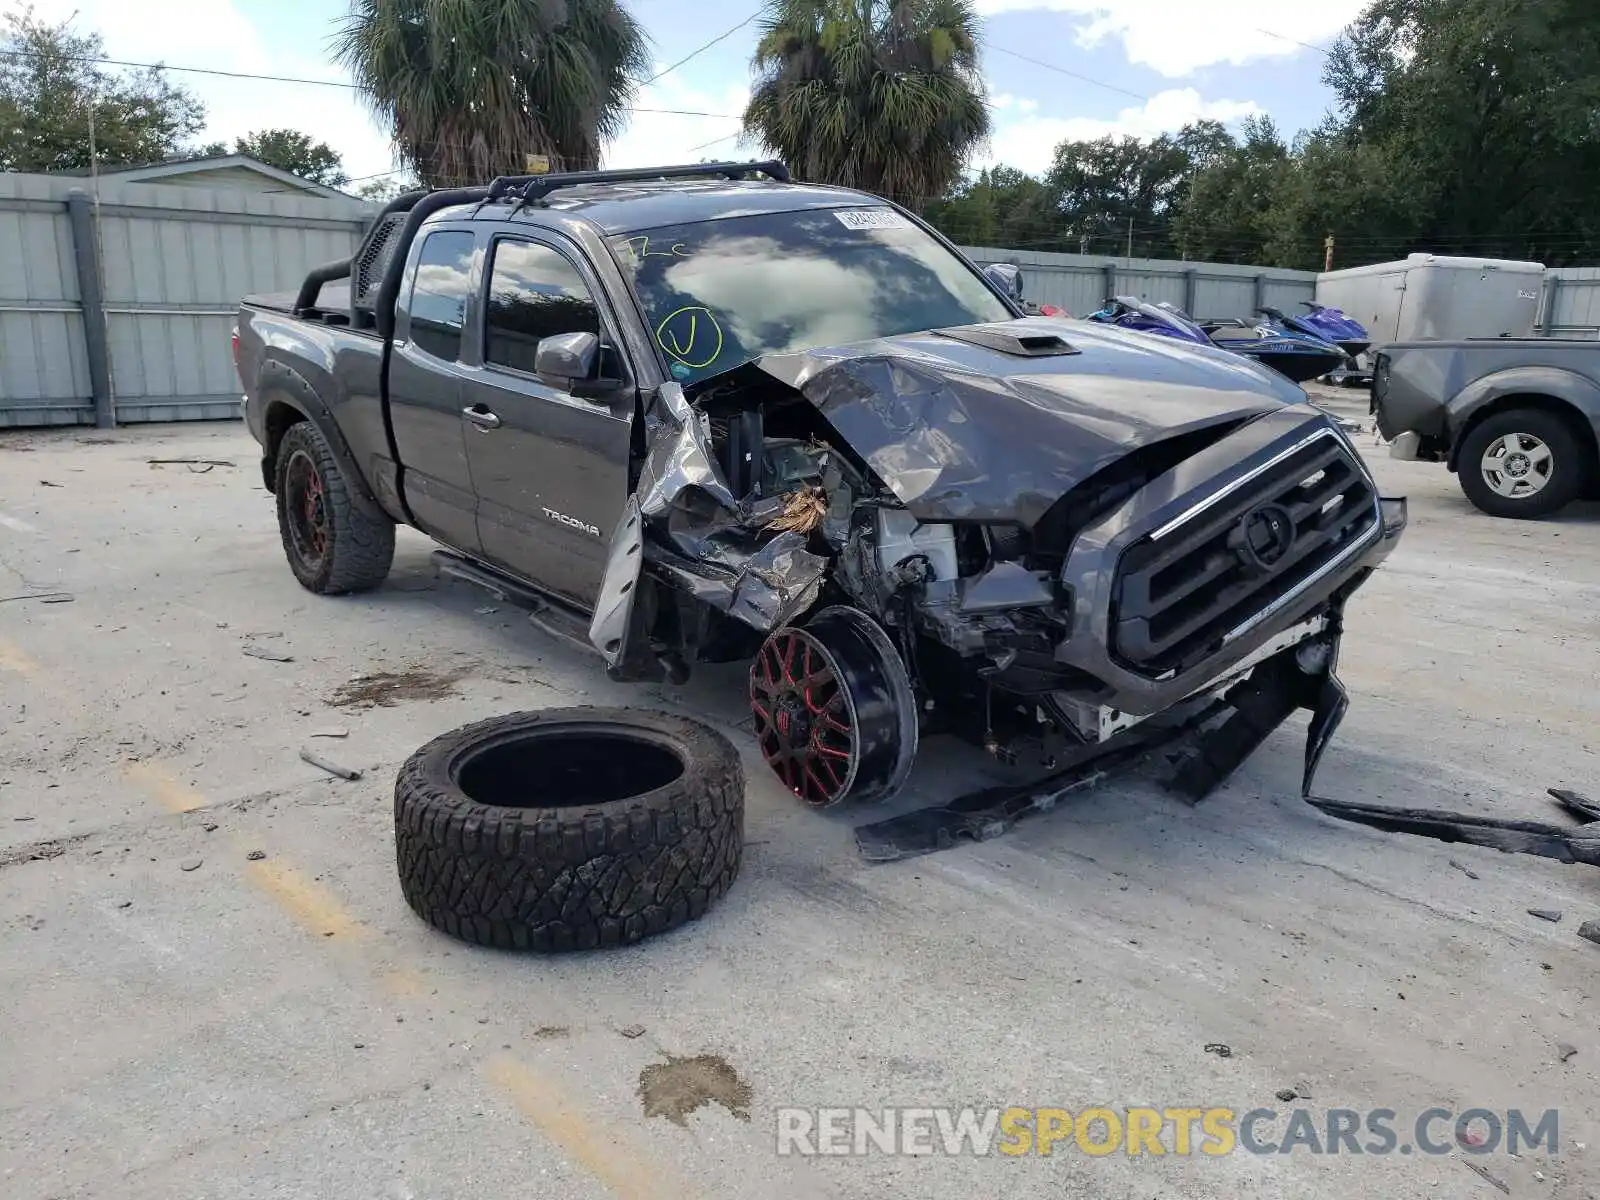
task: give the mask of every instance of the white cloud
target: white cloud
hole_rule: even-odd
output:
[[[1207,66],[1221,63],[1240,64],[1261,58],[1284,57],[1305,52],[1304,43],[1318,43],[1336,35],[1366,8],[1370,0],[1332,0],[1280,10],[1264,7],[1246,10],[1220,8],[1193,0],[977,0],[978,11],[986,15],[1030,11],[1053,11],[1076,17],[1078,42],[1091,48],[1111,39],[1121,43],[1130,62],[1146,66],[1170,77],[1181,77]]]
[[[1148,138],[1175,131],[1196,120],[1211,119],[1228,123],[1263,111],[1254,101],[1206,100],[1193,88],[1162,91],[1143,105],[1122,110],[1113,118],[1027,116],[1019,121],[998,117],[987,157],[976,166],[1008,165],[1039,175],[1049,168],[1056,145],[1065,140],[1090,140],[1111,134]]]
[[[1014,110],[1025,114],[1035,112],[1039,107],[1038,101],[1032,99],[1016,97],[1007,93],[1001,93],[990,96],[990,106],[999,111],[1009,111]]]
[[[36,16],[51,23],[71,18],[79,33],[99,32],[110,58],[347,83],[348,75],[332,63],[329,42],[336,29],[334,21],[302,31],[303,51],[284,55],[268,48],[257,29],[227,0],[164,0],[158,17],[144,0],[33,0]],[[361,178],[396,168],[390,139],[353,90],[309,84],[236,79],[174,72],[171,76],[205,102],[208,122],[197,141],[227,141],[264,128],[291,127],[311,134],[341,152],[348,175]],[[695,87],[692,70],[675,72],[642,92],[636,102],[641,107],[730,115],[710,117],[661,112],[633,112],[624,133],[605,149],[604,165],[618,167],[668,164],[708,157],[750,157],[757,149],[735,138],[749,91],[743,82],[709,90]],[[25,0],[0,0],[0,13],[22,10]]]
[[[291,55],[270,53],[254,26],[227,0],[164,0],[160,6],[126,0],[32,0],[37,17],[53,23],[71,18],[79,33],[99,32],[109,58],[334,82],[347,82],[347,75],[331,63],[325,44],[334,31],[333,23],[304,30],[304,52]],[[395,167],[388,135],[373,121],[353,89],[174,72],[169,77],[191,91],[206,105],[207,123],[197,140],[227,142],[260,129],[289,127],[307,132],[340,152],[348,175],[367,176]],[[0,12],[20,11],[26,5],[18,0],[0,0]]]

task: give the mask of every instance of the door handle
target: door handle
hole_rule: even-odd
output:
[[[463,417],[485,432],[501,427],[501,419],[485,406],[478,405],[462,409]]]

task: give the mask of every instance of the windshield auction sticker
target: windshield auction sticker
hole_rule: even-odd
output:
[[[909,222],[901,215],[891,210],[848,210],[834,212],[834,216],[845,227],[856,230],[896,229],[909,228]]]

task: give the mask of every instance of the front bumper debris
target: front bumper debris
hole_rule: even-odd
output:
[[[1576,829],[1537,822],[1488,818],[1439,810],[1390,808],[1307,797],[1308,804],[1333,817],[1383,830],[1432,838],[1447,843],[1471,844],[1510,853],[1529,854],[1563,862],[1600,866],[1600,827],[1591,832],[1587,825]],[[1600,807],[1579,797],[1576,804],[1565,798],[1574,794],[1550,791],[1564,806],[1593,823],[1600,822]]]
[[[869,861],[893,861],[946,849],[963,841],[986,841],[1006,833],[1021,817],[1051,810],[1061,799],[1152,760],[1159,760],[1165,787],[1193,804],[1207,797],[1299,707],[1311,710],[1303,769],[1303,796],[1308,797],[1317,768],[1347,710],[1349,697],[1336,675],[1339,614],[1329,617],[1330,634],[1278,653],[1228,693],[1176,725],[1144,722],[1099,745],[1081,747],[1065,768],[1032,783],[984,789],[944,803],[856,828],[857,850]]]

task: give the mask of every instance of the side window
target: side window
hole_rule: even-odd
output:
[[[486,318],[485,361],[532,374],[539,340],[552,335],[577,332],[602,333],[597,306],[586,284],[568,260],[549,247],[515,240],[501,240],[495,245]]]
[[[410,306],[410,337],[413,344],[430,354],[446,361],[455,361],[459,356],[470,284],[470,272],[475,237],[470,231],[442,231],[429,234],[420,251]]]

